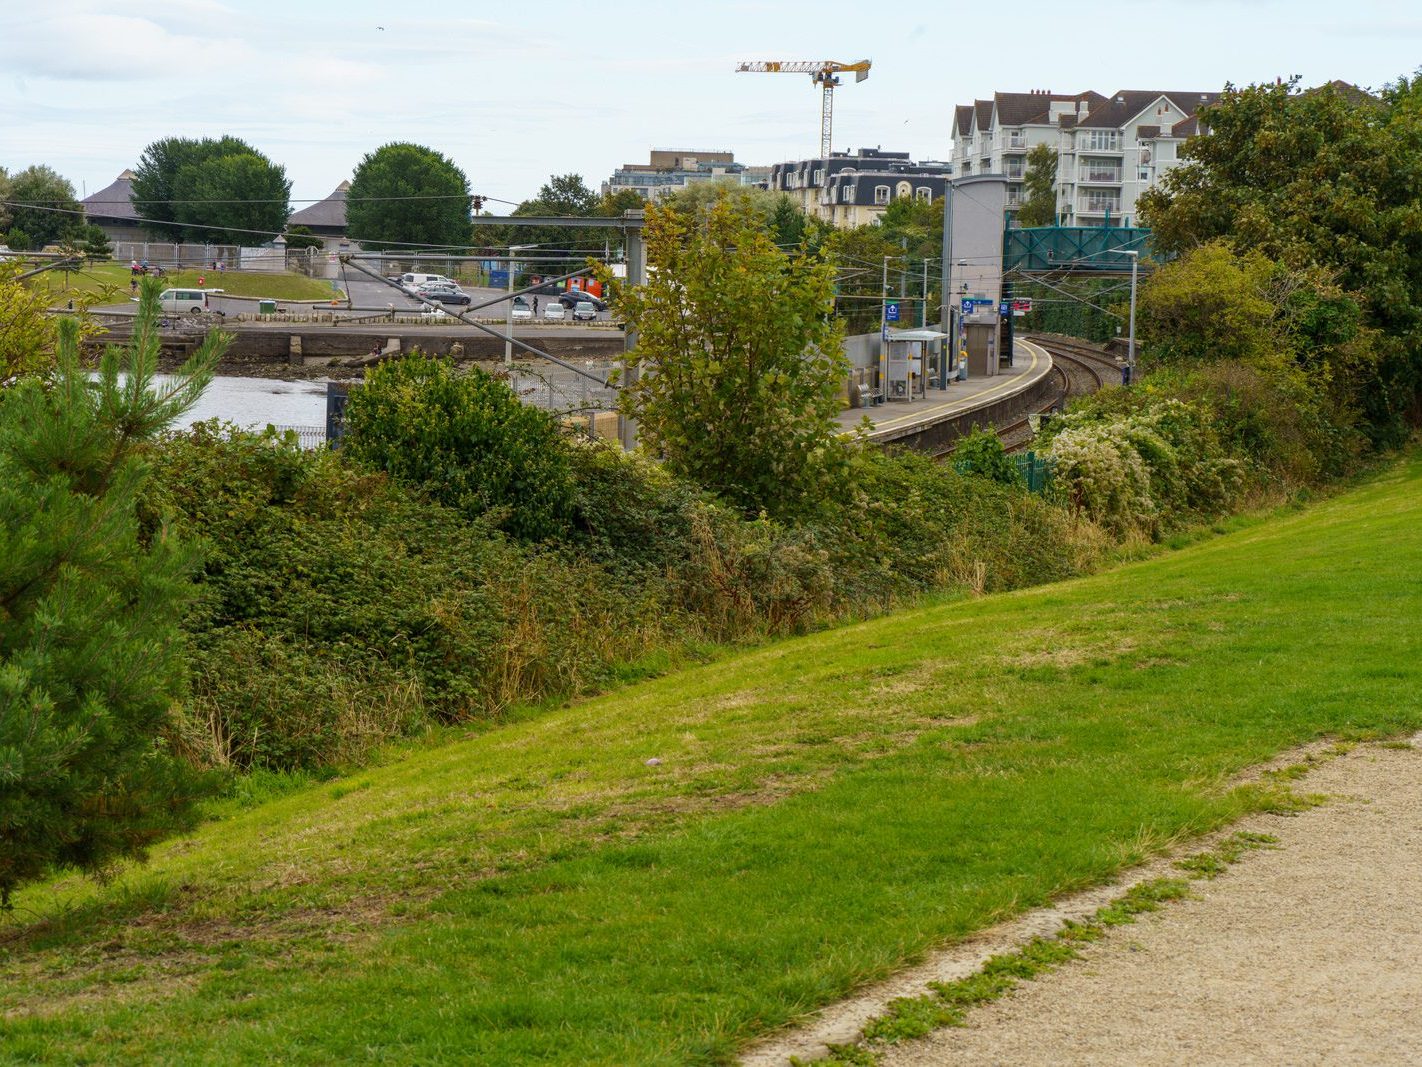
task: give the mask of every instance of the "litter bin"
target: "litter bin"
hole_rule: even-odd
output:
[[[276,301],[271,299],[263,299],[259,301],[258,310],[260,315],[268,315],[276,313]]]

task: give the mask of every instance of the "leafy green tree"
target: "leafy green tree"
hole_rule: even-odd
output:
[[[211,159],[232,155],[256,154],[255,150],[243,140],[228,136],[216,139],[166,138],[150,143],[145,149],[134,172],[132,199],[137,213],[144,222],[144,228],[156,237],[168,240],[182,240],[185,232],[179,215],[180,173],[186,168],[195,167]]]
[[[1058,165],[1058,154],[1050,145],[1038,144],[1031,149],[1026,158],[1027,166],[1023,188],[1024,196],[1017,212],[1017,220],[1023,227],[1047,226],[1055,224],[1057,216],[1057,199],[1056,184]]]
[[[817,257],[785,254],[770,238],[758,213],[729,197],[695,222],[672,208],[649,207],[646,230],[649,283],[635,288],[614,286],[614,306],[638,334],[636,352],[642,372],[622,389],[619,400],[622,412],[638,420],[643,443],[672,470],[723,496],[748,513],[796,514],[808,512],[824,502],[845,455],[834,422],[846,373],[840,324],[832,313],[834,268]]]
[[[103,229],[97,225],[89,224],[84,227],[79,235],[81,243],[81,250],[85,258],[91,262],[111,259],[113,252],[112,245]]]
[[[31,246],[30,236],[24,231],[16,227],[12,227],[5,236],[4,244],[13,251],[21,252],[29,250]]]
[[[289,200],[291,184],[284,169],[253,149],[214,155],[184,165],[178,170],[173,186],[177,201],[175,214],[186,239],[202,243],[257,244],[272,239],[283,230],[290,212]]]
[[[191,821],[191,805],[203,784],[167,751],[163,742],[184,684],[184,653],[178,627],[190,594],[196,554],[162,528],[143,531],[136,504],[149,472],[145,451],[153,436],[188,409],[205,387],[225,341],[214,332],[172,381],[158,381],[158,286],[150,283],[143,292],[131,347],[106,350],[94,382],[80,363],[77,323],[61,321],[55,381],[27,378],[8,390],[0,407],[0,908],[19,886],[68,867],[96,873]]]
[[[540,253],[565,256],[560,263],[546,263],[542,265],[548,273],[567,273],[580,267],[591,253],[598,253],[605,249],[611,252],[612,232],[570,225],[566,227],[513,227],[502,237],[505,245],[536,245]],[[520,203],[511,213],[515,216],[587,217],[601,214],[599,198],[588,188],[580,174],[552,175],[541,188],[537,197]]]
[[[924,275],[927,275],[926,300],[928,305],[924,321],[930,323],[938,321],[940,313],[941,259],[943,232],[943,202],[900,197],[892,201],[878,220],[880,232],[889,245],[899,247],[898,257],[890,265],[890,293],[904,299],[904,323],[916,323],[924,295]]]
[[[1368,325],[1378,328],[1379,359],[1358,386],[1371,436],[1382,443],[1402,440],[1407,415],[1422,416],[1422,242],[1416,220],[1422,212],[1422,113],[1416,81],[1401,80],[1379,99],[1332,85],[1300,93],[1295,82],[1228,89],[1217,104],[1201,111],[1209,135],[1190,139],[1183,151],[1184,161],[1140,201],[1141,216],[1159,250],[1176,255],[1219,238],[1240,251],[1255,250],[1290,269],[1325,268],[1343,290],[1359,293]]]
[[[829,234],[824,243],[824,251],[836,270],[835,307],[847,333],[854,334],[877,331],[880,326],[884,293],[883,261],[888,257],[892,277],[901,267],[904,251],[901,245],[888,239],[882,226],[872,224],[848,229],[838,229]]]
[[[608,217],[619,217],[629,210],[645,210],[646,200],[637,192],[630,189],[624,189],[614,193],[607,193],[600,197],[597,207],[596,214]]]
[[[20,377],[39,373],[52,365],[56,339],[56,321],[47,314],[47,291],[15,280],[20,268],[14,264],[0,264],[0,389],[13,385]]]
[[[1019,486],[1023,484],[1023,476],[1016,462],[1007,454],[999,437],[994,431],[975,428],[958,444],[953,453],[954,462],[962,472],[1007,485]]]
[[[12,229],[23,230],[32,246],[42,248],[75,232],[82,223],[82,212],[75,198],[72,184],[47,165],[33,165],[12,175],[9,180],[11,205],[25,205],[11,207]]]
[[[351,460],[387,472],[398,482],[425,490],[438,501],[472,516],[487,516],[518,538],[537,541],[565,533],[573,509],[574,489],[567,447],[554,416],[522,403],[505,382],[477,368],[463,375],[448,362],[416,355],[376,367],[368,373],[365,387],[352,393],[347,410],[349,430],[342,446]]]
[[[289,228],[285,234],[286,245],[288,249],[322,248],[324,243],[321,238],[315,235],[311,228],[303,225],[298,225]]]
[[[356,168],[347,197],[348,228],[353,238],[368,248],[384,245],[426,246],[433,248],[464,247],[470,239],[470,187],[465,173],[444,155],[418,144],[393,142],[365,155]]]
[[[4,167],[0,165],[0,233],[4,233],[9,228],[12,221],[7,203],[11,198],[11,184],[8,172]]]

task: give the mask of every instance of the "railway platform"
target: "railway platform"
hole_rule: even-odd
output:
[[[1036,343],[1019,339],[1016,344],[1016,364],[998,374],[951,382],[946,389],[929,388],[926,397],[906,402],[890,402],[870,407],[845,410],[837,417],[846,431],[858,428],[865,417],[873,424],[867,439],[879,445],[895,444],[935,453],[949,450],[957,439],[969,433],[974,425],[989,426],[1027,410],[1052,388],[1053,360],[1047,351]]]

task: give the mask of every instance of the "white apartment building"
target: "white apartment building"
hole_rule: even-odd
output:
[[[1008,208],[1022,202],[1027,153],[1038,144],[1050,145],[1057,153],[1057,214],[1062,225],[1132,224],[1137,198],[1179,162],[1179,145],[1199,131],[1198,109],[1219,99],[1218,93],[1129,90],[1107,96],[1091,91],[1066,96],[1045,91],[994,94],[994,98],[956,107],[952,158],[956,175],[1003,174],[1008,180]]]

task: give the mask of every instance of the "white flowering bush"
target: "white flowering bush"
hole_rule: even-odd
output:
[[[1158,530],[1159,509],[1151,493],[1150,473],[1140,454],[1123,435],[1119,424],[1105,423],[1067,428],[1056,435],[1051,446],[1056,484],[1073,508],[1085,514],[1118,537],[1139,534],[1154,536]]]
[[[1158,537],[1162,531],[1187,519],[1218,514],[1231,508],[1243,484],[1243,465],[1226,454],[1203,409],[1172,397],[1146,397],[1134,407],[1087,410],[1053,420],[1050,445],[1058,486],[1071,505],[1119,536]]]

